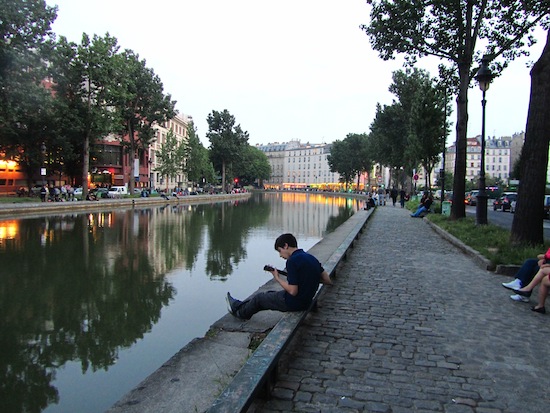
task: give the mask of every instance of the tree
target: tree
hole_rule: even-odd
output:
[[[70,138],[74,144],[74,149],[80,151],[82,163],[81,178],[84,199],[88,192],[88,181],[90,150],[91,145],[114,130],[117,114],[113,109],[113,91],[116,87],[115,76],[115,67],[113,57],[118,51],[117,39],[106,34],[103,38],[96,35],[91,39],[84,32],[80,45],[70,42],[61,36],[51,60],[55,81],[54,88],[56,95],[57,119],[66,119],[58,132]]]
[[[429,177],[435,165],[439,161],[441,152],[444,146],[446,134],[442,134],[442,126],[445,119],[447,103],[435,84],[435,80],[430,78],[427,72],[416,68],[411,71],[398,71],[394,73],[393,82],[389,89],[397,96],[406,120],[407,131],[406,135],[408,158],[419,162],[426,172],[426,189],[430,189]],[[403,165],[392,165],[396,167]]]
[[[234,171],[242,185],[250,185],[257,181],[260,187],[263,187],[263,180],[269,179],[271,175],[271,167],[267,157],[264,152],[250,145],[246,145],[244,149],[242,157],[239,163],[235,166]]]
[[[518,191],[517,206],[512,225],[510,239],[513,244],[521,244],[540,245],[544,244],[543,226],[544,212],[542,207],[545,191],[550,135],[550,31],[548,31],[546,44],[541,56],[531,70],[531,88],[524,146],[523,145],[520,164],[520,173],[521,179]]]
[[[198,183],[213,182],[214,178],[214,170],[210,160],[208,151],[202,144],[196,133],[196,129],[192,121],[187,124],[187,133],[188,139],[185,151],[185,170],[190,181],[194,183]]]
[[[171,128],[166,135],[166,141],[161,146],[157,152],[157,164],[155,171],[159,172],[161,175],[166,177],[166,188],[168,190],[169,178],[175,178],[179,173],[184,173],[185,166],[186,143],[182,141],[179,142]]]
[[[395,102],[391,105],[377,105],[375,118],[370,127],[371,132],[368,138],[373,160],[379,164],[389,166],[392,168],[398,168],[402,167],[411,172],[417,165],[417,160],[412,158],[412,154],[408,150],[407,138],[408,136],[408,120],[401,104]]]
[[[340,174],[340,180],[345,183],[347,191],[348,186],[359,172],[359,167],[357,162],[349,139],[345,139],[341,141],[339,140],[334,141],[330,149],[330,155],[327,156],[327,161],[331,172],[336,172]]]
[[[242,130],[240,125],[236,125],[236,120],[226,109],[222,112],[212,111],[207,118],[209,129],[207,136],[211,143],[210,150],[210,154],[215,168],[221,171],[222,179],[222,187],[225,192],[226,189],[226,168],[233,162],[238,161],[242,155],[248,141],[248,132]]]
[[[51,135],[51,91],[47,90],[43,82],[47,75],[45,60],[51,49],[52,38],[51,25],[56,17],[57,7],[48,7],[44,1],[0,0],[0,150],[7,158],[16,160],[26,174],[29,187],[32,176],[42,164],[44,155],[40,147],[52,147],[47,141]]]
[[[127,146],[128,151],[131,155],[131,159],[140,159],[140,152],[143,153],[149,146],[154,137],[153,123],[161,124],[175,116],[175,101],[171,101],[171,95],[164,95],[162,82],[152,69],[146,67],[146,60],[141,60],[132,50],[126,50],[115,58],[118,87],[114,90],[117,95],[114,103],[120,117],[124,132],[129,138],[128,142],[122,140],[122,144]],[[133,176],[129,176],[130,193],[133,193],[134,183]]]
[[[526,52],[523,48],[526,36],[528,46],[535,41],[528,35],[539,23],[547,20],[550,5],[544,1],[526,0],[522,1],[512,0],[472,0],[460,1],[438,0],[415,1],[405,0],[367,0],[372,6],[370,24],[361,26],[368,34],[372,46],[384,60],[393,59],[396,54],[405,54],[407,64],[414,64],[417,59],[430,55],[448,61],[451,67],[440,66],[440,77],[450,84],[454,84],[457,92],[456,156],[453,191],[455,201],[452,206],[451,217],[455,219],[465,217],[465,206],[463,201],[465,193],[468,104],[468,88],[473,77],[472,62],[480,60],[481,54],[477,46],[478,39],[487,45],[485,54],[489,54],[497,73],[506,67],[509,61]],[[453,79],[448,79],[451,73]]]

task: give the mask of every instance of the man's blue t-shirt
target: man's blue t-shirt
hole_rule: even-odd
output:
[[[287,280],[289,284],[298,286],[298,292],[295,297],[285,291],[285,302],[291,311],[295,311],[304,310],[308,308],[314,296],[318,289],[323,269],[319,261],[312,255],[303,251],[302,249],[298,249],[287,259],[286,268],[288,273]]]

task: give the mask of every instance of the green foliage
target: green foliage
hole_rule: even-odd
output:
[[[171,128],[167,133],[165,142],[160,147],[156,153],[157,157],[157,164],[155,171],[159,172],[162,176],[169,178],[174,178],[179,174],[183,174],[185,170],[185,155],[187,150],[186,143],[182,141],[178,141]],[[167,179],[166,184],[168,185],[169,179]]]
[[[377,111],[375,119],[371,125],[370,141],[373,149],[373,158],[382,165],[389,166],[396,170],[402,168],[408,172],[417,168],[420,163],[427,172],[426,176],[430,175],[434,166],[439,160],[439,155],[443,150],[446,133],[443,129],[448,97],[443,95],[437,87],[434,80],[430,78],[427,72],[416,69],[404,71],[396,71],[393,75],[393,82],[388,89],[397,96],[397,101],[390,106],[377,106]],[[427,180],[426,187],[431,184]]]
[[[41,166],[43,158],[40,148],[51,134],[51,94],[41,84],[48,74],[45,59],[49,54],[51,46],[51,25],[56,16],[57,7],[48,7],[43,1],[0,0],[0,150],[9,158],[16,160],[27,174],[30,187],[30,177]]]
[[[366,134],[355,134],[351,133],[342,141],[336,140],[331,147],[331,152],[327,159],[331,172],[336,172],[340,174],[342,181],[348,185],[362,172],[372,169],[372,156],[370,151],[368,138]]]
[[[56,92],[56,107],[57,135],[63,137],[62,144],[67,145],[67,149],[59,147],[60,153],[69,154],[69,160],[75,159],[78,154],[81,158],[81,178],[79,182],[83,187],[83,197],[87,194],[87,177],[89,170],[89,160],[90,146],[113,130],[118,120],[117,113],[112,109],[113,93],[116,83],[114,74],[116,70],[113,59],[119,48],[116,38],[112,37],[107,34],[103,38],[96,35],[91,39],[84,33],[80,45],[78,45],[61,37],[52,56],[52,70],[56,82],[54,88]]]
[[[256,181],[261,182],[267,179],[271,176],[271,168],[267,157],[264,152],[248,144],[244,149],[240,162],[238,162],[234,167],[234,171],[242,186],[251,185]]]
[[[199,183],[214,182],[214,170],[211,162],[209,158],[209,152],[202,144],[196,132],[196,129],[193,122],[188,122],[187,131],[188,140],[185,149],[185,170],[189,180],[195,183]]]
[[[496,75],[515,57],[527,53],[523,46],[532,44],[534,40],[530,35],[538,24],[547,23],[550,10],[550,3],[546,1],[489,0],[485,1],[460,1],[434,0],[428,1],[392,0],[368,0],[371,6],[370,23],[362,26],[369,37],[372,46],[384,60],[394,59],[398,54],[404,54],[407,64],[411,66],[420,58],[427,56],[434,56],[442,60],[439,70],[441,82],[447,85],[453,93],[457,95],[457,132],[456,143],[458,156],[455,161],[455,179],[453,189],[456,199],[463,200],[465,189],[467,128],[468,111],[467,107],[469,86],[473,78],[472,67],[474,61],[480,61],[482,54],[489,55]],[[462,218],[466,215],[463,203],[453,203],[452,214],[453,218]],[[484,47],[483,51],[478,48],[478,42]]]
[[[222,112],[214,111],[208,115],[207,120],[209,126],[209,130],[206,135],[210,142],[210,153],[211,159],[216,170],[221,172],[222,176],[222,186],[226,191],[226,168],[233,162],[237,162],[242,157],[245,148],[248,142],[248,132],[242,130],[241,126],[237,124],[235,118],[226,109]]]

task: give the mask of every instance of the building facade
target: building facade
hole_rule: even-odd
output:
[[[169,177],[163,176],[157,170],[158,162],[157,153],[166,142],[167,133],[171,130],[179,143],[188,141],[188,125],[193,120],[191,116],[183,114],[177,114],[176,116],[163,124],[154,125],[155,133],[155,139],[149,147],[148,152],[147,160],[145,164],[147,167],[147,175],[148,187],[162,189],[187,188],[189,184],[186,175],[181,173],[174,177]]]
[[[257,145],[256,147],[266,154],[272,171],[272,175],[270,179],[264,182],[264,187],[270,189],[302,189],[325,190],[339,190],[343,188],[345,184],[340,183],[340,174],[331,172],[328,162],[328,155],[330,155],[331,144],[303,144],[298,141],[291,141],[283,144],[277,143],[265,145]]]

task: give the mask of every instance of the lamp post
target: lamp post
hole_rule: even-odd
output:
[[[493,78],[493,75],[488,65],[489,61],[488,57],[484,56],[480,67],[475,77],[482,92],[482,125],[481,148],[480,179],[479,177],[479,192],[477,196],[476,211],[476,225],[488,225],[487,214],[487,198],[485,178],[485,113],[486,101],[485,96],[488,89]]]
[[[153,162],[151,158],[148,159],[149,173],[149,192],[153,191],[152,190],[153,175],[152,172],[151,167],[152,169],[152,162]]]
[[[42,179],[42,184],[43,188],[45,186],[46,168],[45,163],[46,149],[47,149],[45,144],[46,143],[42,142],[40,148],[41,153],[42,157],[41,173]]]

